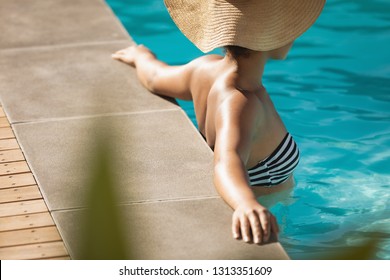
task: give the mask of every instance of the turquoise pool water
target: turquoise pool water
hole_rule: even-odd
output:
[[[264,82],[284,122],[300,146],[302,158],[296,174],[297,184],[294,190],[272,206],[271,210],[277,217],[282,229],[280,241],[293,260],[319,258],[326,252],[339,251],[346,247],[355,245],[369,237],[378,237],[381,241],[376,255],[376,259],[390,259],[390,0],[328,0],[323,13],[315,25],[296,42],[286,61],[270,63],[265,72]],[[106,0],[136,42],[144,44],[156,53],[159,58],[170,64],[183,64],[202,54],[176,28],[166,11],[162,0]],[[194,115],[191,102],[179,102],[194,122]]]

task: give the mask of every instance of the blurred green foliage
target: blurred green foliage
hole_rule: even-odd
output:
[[[95,141],[96,145],[93,151],[93,156],[89,166],[86,167],[86,172],[89,179],[86,187],[89,190],[87,196],[87,208],[83,223],[81,255],[82,259],[95,260],[113,260],[126,259],[130,258],[129,253],[129,247],[125,240],[125,232],[123,226],[123,220],[120,213],[115,192],[117,184],[113,172],[113,167],[114,155],[110,148],[112,144],[107,136],[100,135],[96,135]]]

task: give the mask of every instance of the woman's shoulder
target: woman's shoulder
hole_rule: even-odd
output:
[[[209,54],[211,55],[206,55],[198,57],[191,61],[190,63],[197,66],[204,66],[207,64],[216,62],[221,60],[223,57],[219,55],[213,54]]]
[[[217,112],[222,112],[226,113],[230,115],[233,114],[239,116],[243,114],[248,115],[257,116],[262,110],[261,104],[256,96],[252,93],[242,91],[233,86],[228,83],[219,81],[219,83],[216,83],[213,88],[213,94],[217,97],[213,99],[219,104],[215,104],[217,108]]]

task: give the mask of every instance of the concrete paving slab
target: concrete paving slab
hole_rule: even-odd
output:
[[[231,216],[232,212],[220,198],[163,202],[155,203],[146,203],[120,206],[123,218],[122,224],[128,244],[136,259],[255,259],[289,259],[279,243],[271,243],[261,246],[250,244],[234,240],[231,235]],[[77,259],[81,258],[80,253],[82,238],[82,225],[84,210],[71,210],[67,211],[56,211],[52,214],[72,258]]]
[[[177,105],[152,94],[142,87],[136,76],[135,70],[130,67],[112,59],[110,54],[131,44],[128,40],[120,43],[111,43],[66,47],[56,47],[33,49],[0,51],[0,99],[11,123],[31,121],[54,118],[58,118],[100,114],[170,109],[178,109]]]
[[[26,47],[42,45],[67,44],[87,42],[107,41],[129,39],[129,36],[107,6],[102,0],[42,0],[36,1],[14,0],[1,0],[0,35],[1,33],[0,49]]]
[[[84,206],[83,196],[89,168],[93,159],[96,131],[100,131],[108,139],[112,139],[113,149],[109,152],[117,155],[113,165],[114,175],[118,180],[119,203],[126,203],[139,201],[173,199],[212,196],[216,195],[212,180],[212,166],[213,154],[204,141],[181,110],[175,110],[140,114],[132,114],[120,116],[111,116],[20,124],[14,125],[15,132],[23,151],[47,203],[50,210],[66,209]]]

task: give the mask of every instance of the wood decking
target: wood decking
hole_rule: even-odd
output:
[[[0,104],[0,259],[70,259],[67,251],[44,201],[34,178],[19,146],[5,113]]]

